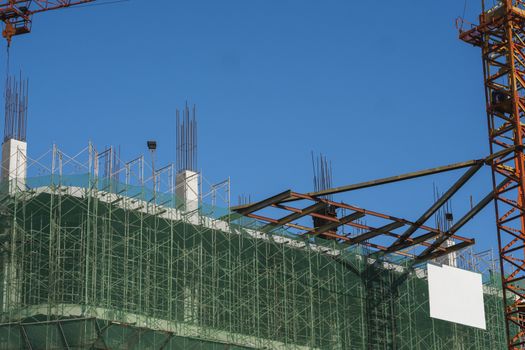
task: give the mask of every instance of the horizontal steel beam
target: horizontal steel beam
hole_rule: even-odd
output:
[[[393,252],[408,248],[412,246],[420,244],[436,237],[437,234],[434,232],[430,232],[417,237],[412,238],[408,238],[403,242],[394,246],[392,246],[388,248],[388,252]]]
[[[317,197],[346,192],[372,187],[392,183],[416,178],[451,171],[474,166],[481,164],[485,164],[489,158],[472,160],[428,169],[409,173],[360,183],[313,192],[307,193],[306,196]],[[238,211],[251,206],[255,204],[247,204],[236,206],[231,208],[232,211]],[[282,202],[287,202],[300,199],[291,196],[281,201]]]
[[[404,226],[404,224],[400,222],[395,222],[388,224],[379,228],[377,228],[366,233],[360,235],[356,237],[351,238],[351,243],[354,244],[360,243],[362,242],[383,234],[388,233],[392,230],[396,229],[400,227]]]
[[[472,242],[461,242],[449,247],[448,247],[441,251],[436,251],[430,254],[426,255],[422,257],[418,256],[415,260],[418,262],[422,262],[435,259],[449,254],[475,244],[475,240],[473,238]]]
[[[327,207],[327,204],[322,202],[318,202],[297,212],[292,213],[280,219],[275,223],[270,223],[262,227],[261,231],[265,232],[274,228],[285,225],[293,221],[305,216],[323,209],[323,208]]]
[[[335,229],[340,226],[363,217],[365,214],[358,212],[356,212],[339,219],[338,222],[331,222],[324,225],[316,229],[312,232],[307,234],[309,234],[318,235],[331,230]]]
[[[231,210],[236,212],[242,215],[247,215],[272,205],[278,203],[291,196],[292,190],[288,190],[268,198],[259,202],[245,206],[239,207],[233,207]]]
[[[416,178],[465,168],[484,164],[484,159],[479,159],[477,160],[472,160],[434,168],[404,174],[380,179],[360,183],[351,185],[333,188],[315,192],[308,193],[309,196],[323,196],[352,191],[360,189],[372,187],[390,183],[402,181]]]
[[[261,221],[266,222],[277,224],[277,220],[263,216],[251,213],[246,215],[247,217]],[[291,223],[288,223],[283,226],[293,227],[291,228],[293,228],[304,231],[309,231],[313,228]],[[257,227],[253,229],[257,230]]]

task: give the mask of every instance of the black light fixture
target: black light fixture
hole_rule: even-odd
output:
[[[151,140],[147,141],[147,146],[149,150],[156,150],[157,146],[157,142],[154,140]]]

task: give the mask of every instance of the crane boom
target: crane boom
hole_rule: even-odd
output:
[[[96,0],[0,0],[0,19],[5,25],[2,35],[7,41],[9,46],[14,36],[30,33],[32,21],[32,16],[37,13],[64,8],[87,3],[93,2]]]

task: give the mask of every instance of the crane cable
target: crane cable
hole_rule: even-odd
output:
[[[6,77],[10,76],[9,75],[10,69],[10,45],[6,45]]]
[[[464,0],[463,12],[462,15],[456,18],[456,29],[457,29],[461,32],[463,31],[463,27],[464,25],[467,8],[467,0]]]

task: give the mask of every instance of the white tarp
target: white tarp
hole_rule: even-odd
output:
[[[483,295],[482,278],[481,274],[452,267],[446,265],[440,266],[428,264],[428,276],[430,316],[434,318],[474,327],[482,329],[486,329],[486,324]]]

